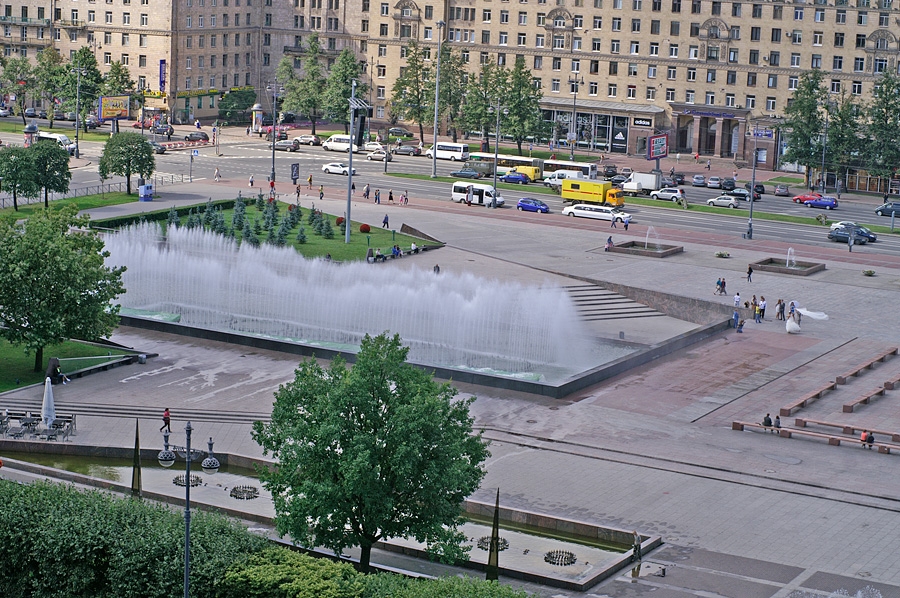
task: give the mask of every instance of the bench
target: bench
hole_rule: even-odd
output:
[[[843,375],[837,376],[835,380],[836,384],[841,385],[846,384],[848,378],[858,376],[863,370],[870,369],[878,362],[882,362],[890,356],[898,353],[898,347],[894,347],[879,354],[875,357],[852,369]]]
[[[898,377],[892,380],[885,382],[884,385],[885,390],[894,390],[900,388],[900,375]]]
[[[842,413],[853,413],[856,406],[862,404],[868,404],[873,399],[878,396],[883,396],[885,392],[884,386],[867,393],[865,393],[847,403],[843,404],[842,409]]]
[[[876,429],[869,427],[863,427],[819,420],[804,418],[796,418],[795,425],[802,428],[810,424],[841,429],[843,434],[852,435],[857,435],[864,430],[871,430],[874,434],[890,438],[893,443],[900,443],[900,433]]]
[[[797,429],[779,428],[779,436],[785,438],[791,438],[796,435],[818,439],[825,440],[832,446],[840,446],[842,442],[854,444],[860,444],[859,438],[846,437],[833,435],[810,431],[803,429]],[[761,429],[765,430],[768,428],[759,424],[745,422],[733,421],[732,426],[733,430],[743,431],[745,427]],[[892,448],[900,452],[900,445],[891,444],[879,442],[874,442],[873,446],[877,447],[879,453],[890,454]]]
[[[780,416],[785,417],[791,416],[797,410],[806,407],[808,403],[820,398],[827,391],[836,389],[837,382],[831,382],[801,397],[785,406],[780,409],[779,414]]]

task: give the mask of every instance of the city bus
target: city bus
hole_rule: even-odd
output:
[[[542,176],[542,159],[504,154],[498,154],[496,169],[498,175],[503,175],[514,169],[518,172],[525,174],[532,180],[539,180]],[[474,152],[470,154],[470,166],[475,169],[486,174],[493,174],[494,166],[494,154],[490,153]]]
[[[439,142],[426,151],[426,157],[431,159],[434,152],[437,159],[445,159],[453,161],[460,161],[469,159],[468,144],[461,143]]]
[[[584,178],[591,179],[596,179],[598,170],[596,163],[588,162],[577,162],[558,160],[543,160],[543,175],[545,176],[559,170],[569,170],[581,172]]]

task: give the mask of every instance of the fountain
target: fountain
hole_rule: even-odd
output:
[[[660,243],[659,237],[653,226],[649,226],[646,233],[643,245],[635,241],[629,241],[615,244],[609,248],[609,252],[616,253],[623,253],[648,257],[666,257],[683,252],[683,246],[678,246],[664,245]],[[651,234],[656,242],[652,246],[650,242]]]
[[[775,258],[767,258],[751,264],[754,270],[792,275],[807,276],[811,274],[825,269],[825,263],[797,262],[793,246],[787,249],[786,259],[782,260]]]
[[[260,248],[239,247],[223,236],[199,229],[173,229],[164,240],[157,224],[144,224],[127,228],[107,238],[108,263],[128,267],[122,278],[127,291],[120,299],[125,322],[156,320],[153,327],[175,326],[298,344],[312,349],[320,357],[357,351],[364,334],[397,333],[410,348],[409,362],[443,370],[442,375],[467,380],[460,372],[552,384],[561,383],[586,370],[633,352],[634,348],[586,337],[572,300],[564,289],[555,285],[531,286],[487,280],[468,274],[435,274],[430,270],[393,268],[388,272],[365,263],[332,264],[323,260],[303,258],[292,249],[264,246]]]

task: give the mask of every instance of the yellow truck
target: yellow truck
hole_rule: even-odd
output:
[[[568,200],[574,203],[593,203],[614,206],[624,206],[623,192],[608,181],[601,182],[582,179],[567,179],[562,182],[561,195],[564,200]]]

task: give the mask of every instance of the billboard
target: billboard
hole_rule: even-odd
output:
[[[100,121],[123,119],[129,119],[129,114],[130,96],[101,96],[99,99],[99,105],[98,116]]]
[[[668,137],[667,133],[662,135],[653,135],[648,138],[647,153],[647,159],[650,160],[658,159],[667,157],[668,153]]]

